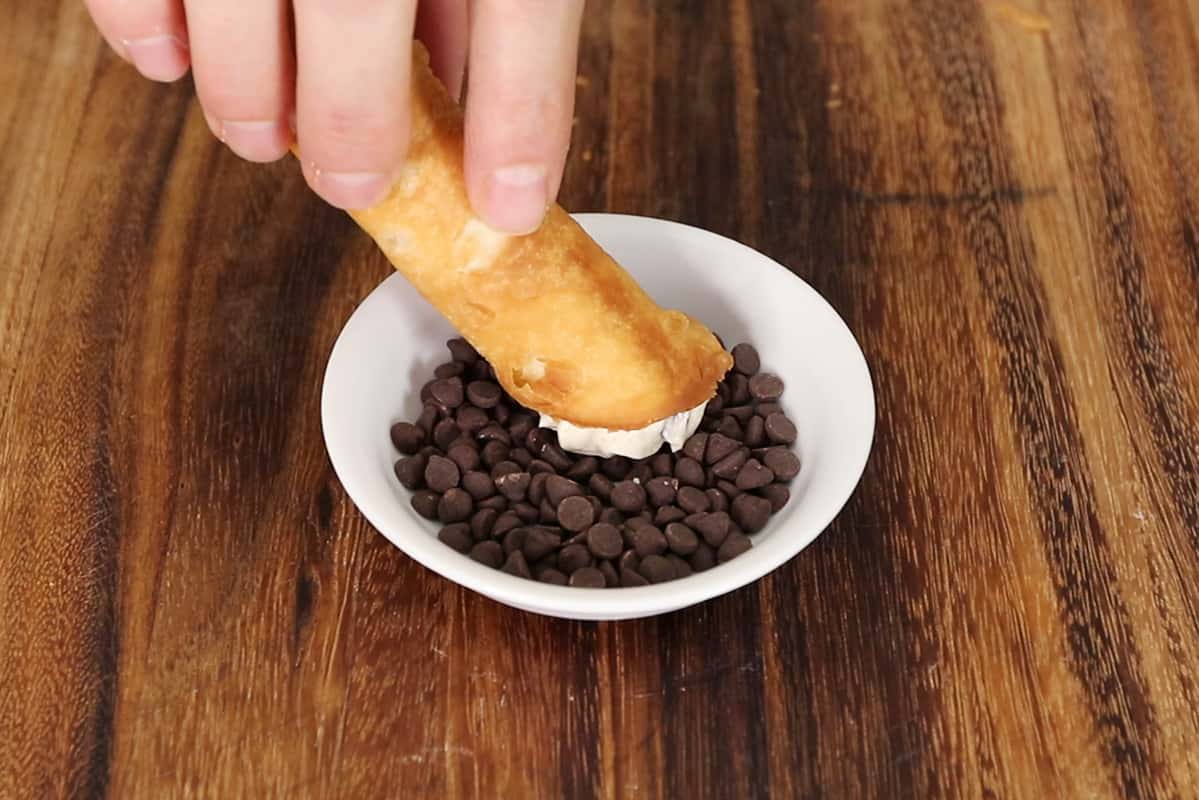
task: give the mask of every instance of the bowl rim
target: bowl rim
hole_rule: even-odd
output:
[[[868,431],[845,474],[853,473],[815,521],[804,525],[805,534],[793,536],[794,545],[755,549],[713,569],[680,579],[647,586],[594,589],[552,585],[513,576],[480,564],[442,544],[421,521],[404,519],[409,524],[395,525],[387,504],[371,496],[355,496],[356,472],[352,444],[331,433],[335,413],[333,373],[349,346],[348,340],[361,310],[382,293],[389,281],[406,281],[398,271],[388,276],[359,303],[339,333],[325,365],[321,396],[321,427],[329,460],[341,485],[357,509],[377,532],[415,561],[443,577],[498,602],[535,613],[573,619],[602,620],[652,616],[698,604],[733,591],[766,576],[797,555],[824,532],[856,492],[872,451],[876,428],[877,409],[872,377],[860,344],[836,309],[803,279],[772,258],[740,242],[708,230],[678,222],[639,215],[600,213],[582,213],[571,215],[586,229],[590,223],[611,221],[640,226],[662,226],[676,233],[716,240],[794,279],[798,290],[810,295],[853,344],[853,365],[848,365],[861,373]],[[401,509],[401,519],[408,515],[407,509]]]

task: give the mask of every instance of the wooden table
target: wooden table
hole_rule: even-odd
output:
[[[463,591],[414,564],[370,528],[346,498],[325,457],[317,417],[321,370],[341,323],[390,268],[351,222],[306,191],[294,163],[242,164],[209,136],[189,85],[153,86],[105,51],[77,2],[0,1],[0,796],[458,798],[1195,797],[1199,787],[1199,8],[1192,0],[861,0],[593,1],[585,23],[575,140],[563,196],[566,205],[677,218],[745,241],[788,265],[839,308],[874,368],[879,410],[875,453],[855,499],[817,543],[766,580],[699,608],[633,624],[575,624],[518,613]]]

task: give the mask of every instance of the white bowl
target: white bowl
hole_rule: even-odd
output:
[[[872,444],[875,409],[869,370],[854,337],[835,311],[813,289],[776,262],[746,246],[711,232],[668,221],[612,214],[580,214],[577,221],[663,305],[684,310],[717,331],[729,346],[745,340],[758,347],[764,368],[785,379],[784,408],[798,427],[802,470],[791,486],[792,500],[753,540],[753,549],[725,564],[680,580],[640,588],[586,589],[554,586],[512,576],[480,565],[436,540],[437,527],[419,517],[409,505],[410,493],[397,483],[392,466],[397,457],[389,438],[389,427],[399,419],[413,420],[420,411],[418,390],[437,364],[449,358],[443,343],[456,334],[449,324],[398,274],[388,277],[356,310],[337,339],[327,367],[322,396],[322,424],[330,460],[346,491],[371,524],[399,549],[438,574],[506,605],[541,614],[583,620],[610,620],[651,616],[696,604],[751,583],[792,558],[826,528],[851,495],[862,474]]]

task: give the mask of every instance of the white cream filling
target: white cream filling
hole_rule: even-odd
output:
[[[544,414],[540,416],[540,426],[557,431],[560,447],[569,452],[600,457],[619,455],[635,459],[645,458],[657,452],[664,442],[669,444],[672,451],[680,450],[688,438],[696,431],[702,420],[707,401],[692,409],[679,413],[636,430],[614,430],[576,426],[569,422],[556,420]]]

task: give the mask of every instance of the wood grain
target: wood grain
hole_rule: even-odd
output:
[[[293,164],[242,164],[209,136],[190,85],[152,86],[104,49],[78,2],[0,0],[0,651],[0,797],[15,797],[1187,797],[1199,795],[1199,125],[1199,7],[1189,0],[745,0],[592,2],[584,24],[574,144],[562,195],[566,207],[667,216],[741,239],[785,263],[833,302],[859,338],[874,372],[879,412],[876,448],[858,493],[825,536],[760,583],[700,607],[650,621],[595,625],[534,618],[464,592],[414,564],[369,528],[340,489],[323,452],[317,414],[321,370],[340,325],[389,268],[352,223],[307,192]]]

